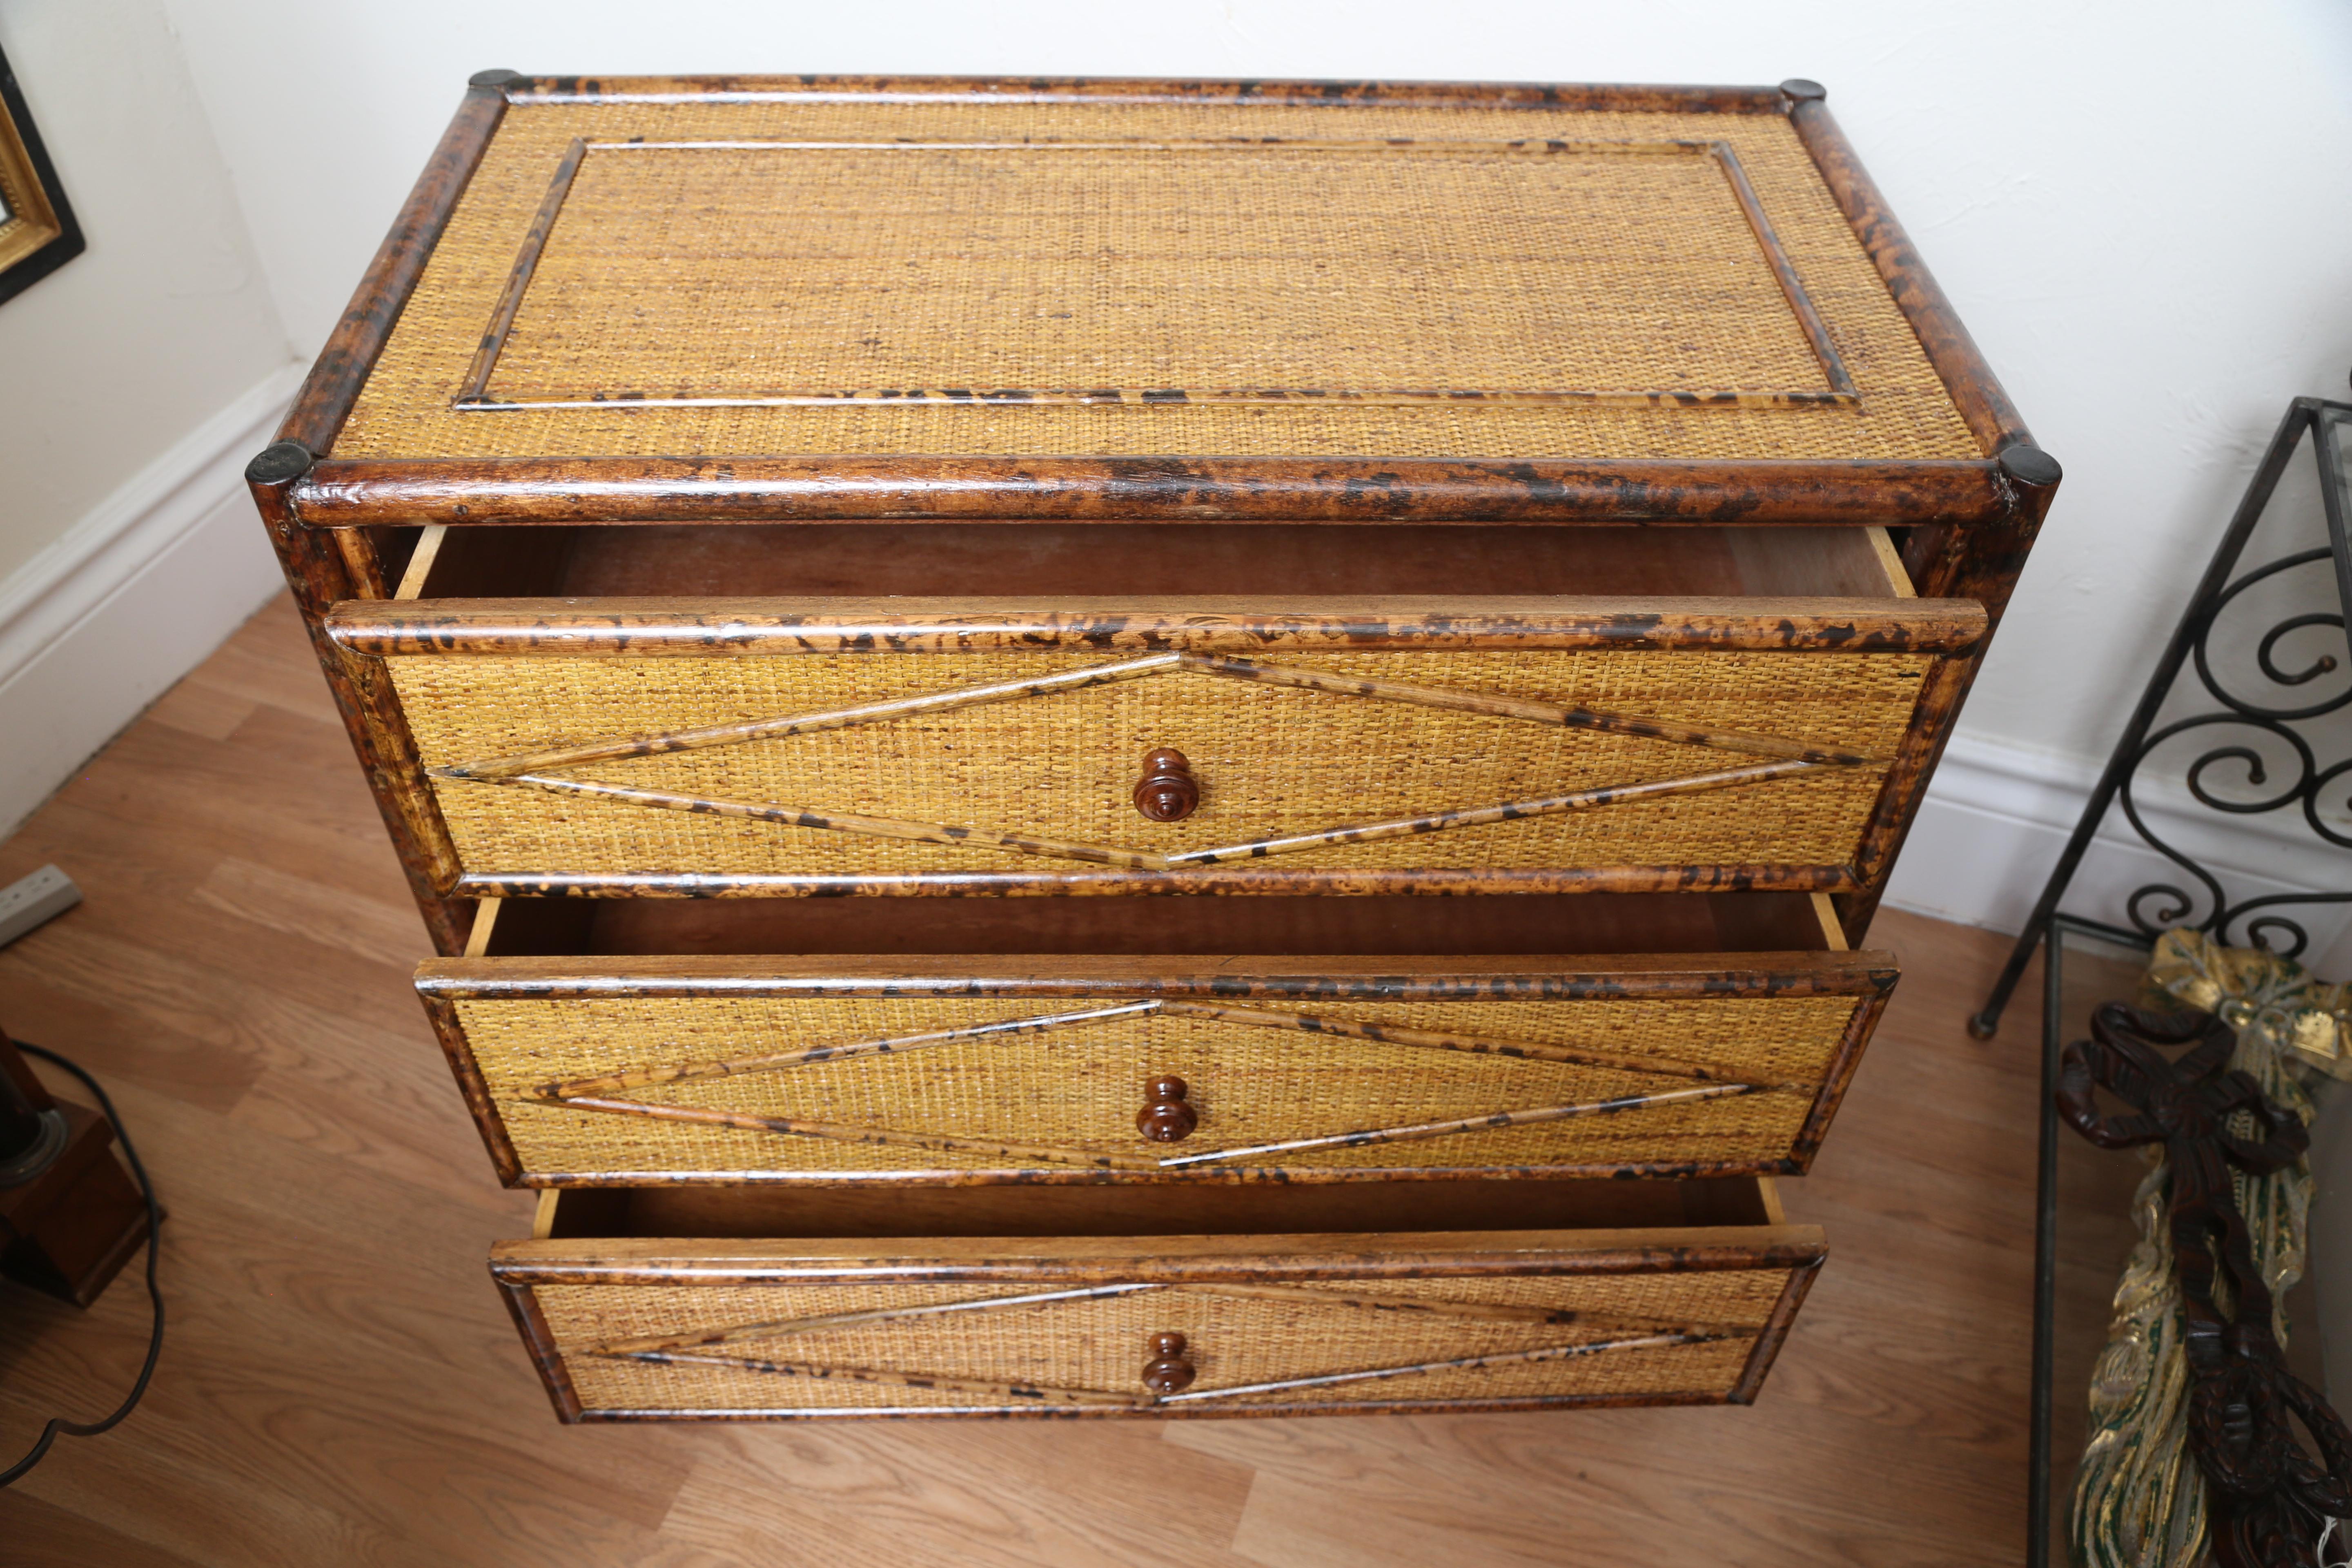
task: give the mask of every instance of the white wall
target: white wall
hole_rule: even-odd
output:
[[[0,833],[6,830],[268,595],[277,575],[264,538],[223,455],[232,446],[243,454],[291,391],[292,352],[178,42],[159,0],[14,0],[0,8],[0,38],[87,239],[87,251],[0,308]]]

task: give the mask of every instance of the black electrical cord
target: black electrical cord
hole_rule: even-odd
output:
[[[0,1473],[0,1487],[9,1486],[28,1472],[43,1458],[59,1434],[79,1437],[95,1436],[110,1429],[130,1415],[145,1393],[159,1359],[164,1330],[164,1307],[157,1279],[162,1215],[151,1180],[110,1097],[90,1074],[58,1053],[16,1040],[19,1050],[51,1063],[73,1075],[94,1095],[111,1126],[141,1189],[148,1215],[146,1283],[152,1305],[152,1328],[144,1363],[128,1395],[111,1414],[94,1423],[76,1423],[58,1417],[49,1419],[34,1447],[21,1460]]]

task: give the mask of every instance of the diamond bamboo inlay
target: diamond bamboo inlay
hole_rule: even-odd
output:
[[[696,1062],[656,1063],[540,1084],[518,1103],[845,1142],[979,1155],[1049,1164],[1143,1173],[1187,1169],[1291,1153],[1421,1141],[1588,1117],[1605,1116],[1804,1086],[1735,1077],[1702,1063],[1326,1018],[1287,1009],[1231,1006],[1166,999],[1141,999],[1106,1006],[999,1020],[949,1029],[802,1047],[771,1054]],[[632,1090],[705,1082],[845,1059],[903,1054],[976,1040],[1005,1040],[1155,1013],[1234,1027],[1279,1029],[1386,1046],[1488,1055],[1584,1066],[1683,1081],[1686,1084],[1555,1105],[1511,1108],[1410,1124],[1351,1129],[1317,1135],[1159,1156],[1119,1150],[1086,1149],[969,1133],[947,1133],[614,1097]]]
[[[1884,759],[1772,736],[1721,730],[1574,706],[1338,674],[1257,660],[1196,653],[1162,653],[1021,680],[970,687],[835,710],[646,736],[613,737],[523,754],[447,764],[426,770],[436,780],[506,786],[603,799],[647,808],[725,816],[901,840],[992,847],[1046,858],[1162,872],[1584,810],[1631,801],[1711,791],[1835,768],[1882,765]],[[1712,749],[1773,760],[1662,779],[1636,780],[1564,793],[1171,853],[928,821],[830,811],[793,805],[673,793],[555,775],[547,770],[746,743],[1052,695],[1171,674],[1197,675]]]
[[[1753,1339],[1759,1327],[1726,1322],[1675,1321],[1578,1310],[1265,1283],[1131,1281],[1055,1290],[1031,1291],[719,1326],[683,1332],[610,1339],[580,1347],[583,1356],[660,1366],[707,1367],[791,1377],[880,1384],[1017,1404],[1134,1406],[1190,1404],[1381,1380]],[[1423,1320],[1455,1320],[1466,1325],[1508,1323],[1600,1335],[1527,1348],[1305,1374],[1167,1393],[1139,1387],[1131,1393],[929,1373],[902,1367],[856,1366],[819,1360],[718,1353],[720,1347],[928,1320],[968,1320],[983,1314],[1032,1310],[1064,1311],[1076,1304],[1159,1293],[1275,1302],[1303,1309],[1333,1308],[1344,1313],[1398,1313]]]

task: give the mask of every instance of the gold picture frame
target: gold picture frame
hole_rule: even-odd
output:
[[[83,250],[84,238],[37,132],[5,54],[0,54],[0,302],[6,301]]]

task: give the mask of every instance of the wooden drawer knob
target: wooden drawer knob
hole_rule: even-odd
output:
[[[1170,748],[1158,748],[1150,752],[1144,760],[1144,774],[1133,790],[1133,803],[1144,817],[1156,822],[1175,822],[1187,818],[1199,805],[1199,785],[1182,752]]]
[[[1168,1076],[1156,1079],[1147,1087],[1148,1100],[1135,1119],[1137,1129],[1147,1139],[1159,1142],[1181,1141],[1196,1129],[1199,1120],[1198,1111],[1187,1102],[1189,1087],[1181,1077]]]
[[[1150,1359],[1142,1369],[1141,1380],[1147,1390],[1158,1396],[1167,1396],[1182,1391],[1193,1382],[1196,1375],[1195,1369],[1184,1356],[1187,1346],[1186,1337],[1179,1332],[1164,1332],[1152,1335],[1150,1343]]]

